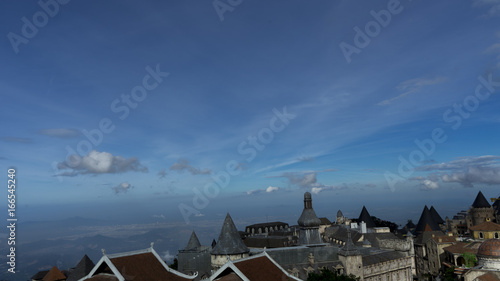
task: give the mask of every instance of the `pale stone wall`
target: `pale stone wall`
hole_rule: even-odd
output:
[[[404,258],[398,259],[372,265],[363,267],[363,271],[364,281],[386,280],[387,281],[413,281],[412,266],[413,262],[411,257],[406,257]]]

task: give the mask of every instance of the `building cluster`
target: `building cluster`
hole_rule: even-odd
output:
[[[364,205],[358,218],[349,220],[339,209],[335,222],[317,216],[313,208],[311,193],[305,192],[304,197],[304,208],[295,226],[282,222],[272,222],[249,225],[242,231],[238,231],[230,215],[225,216],[218,239],[213,241],[211,245],[202,245],[193,230],[186,247],[178,251],[178,268],[174,270],[162,260],[152,247],[138,251],[115,254],[105,254],[95,265],[86,255],[76,267],[68,271],[60,271],[55,267],[48,271],[40,272],[32,277],[32,281],[56,281],[87,280],[91,281],[138,280],[217,280],[221,281],[242,280],[263,281],[306,280],[310,272],[318,273],[325,268],[340,274],[353,275],[364,281],[377,281],[444,280],[446,271],[456,280],[500,280],[500,224],[500,199],[494,199],[492,206],[480,191],[469,210],[460,212],[452,218],[443,220],[434,207],[425,206],[416,226],[410,221],[401,229],[392,232],[388,227],[379,226]]]

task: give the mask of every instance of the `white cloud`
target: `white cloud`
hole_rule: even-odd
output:
[[[82,158],[77,155],[72,155],[69,164],[67,161],[58,163],[58,169],[63,170],[68,169],[72,171],[58,174],[64,176],[73,176],[81,174],[96,174],[117,173],[121,173],[131,171],[147,172],[148,170],[146,167],[140,164],[138,159],[134,157],[127,159],[121,156],[114,156],[110,153],[106,152],[99,152],[94,150]]]
[[[266,190],[267,193],[274,192],[274,191],[278,191],[279,189],[279,187],[277,187],[269,186]]]
[[[174,262],[173,261],[175,257],[174,255],[170,254],[171,253],[167,250],[168,251],[163,252],[162,259],[168,263]]]
[[[486,155],[485,156],[473,157],[463,157],[449,162],[427,165],[416,168],[417,171],[434,171],[435,173],[425,177],[415,177],[410,180],[420,180],[423,185],[423,189],[435,189],[439,187],[438,181],[450,183],[458,183],[465,187],[472,187],[476,184],[485,184],[489,185],[500,184],[500,156]]]
[[[123,193],[127,193],[129,190],[133,188],[133,186],[126,182],[123,182],[118,185],[112,188],[114,190],[115,194]]]

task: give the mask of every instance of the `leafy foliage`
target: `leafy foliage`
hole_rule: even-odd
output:
[[[472,267],[474,267],[477,262],[477,258],[474,254],[470,253],[463,253],[461,256],[464,258],[465,262],[465,266],[469,268]]]
[[[444,273],[444,281],[453,281],[457,280],[455,278],[454,270],[455,272],[455,267],[449,267],[451,268],[447,268]]]
[[[338,275],[337,272],[331,270],[326,268],[323,268],[319,274],[314,272],[309,273],[308,276],[307,281],[359,281],[359,278],[351,274],[352,275]]]

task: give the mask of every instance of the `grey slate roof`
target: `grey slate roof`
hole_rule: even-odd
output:
[[[430,228],[430,230],[435,231],[439,231],[441,230],[438,224],[433,218],[430,211],[427,206],[425,206],[420,218],[414,231],[414,233],[418,235],[419,234],[425,231],[427,224]]]
[[[201,244],[194,231],[193,231],[187,245],[184,250],[187,251],[193,250],[197,250],[201,245]]]
[[[372,228],[376,227],[375,223],[368,212],[365,206],[363,206],[363,208],[361,212],[358,220],[359,222],[363,221],[366,223],[366,227],[368,228]]]
[[[40,271],[36,273],[36,274],[31,277],[32,280],[42,280],[49,271],[47,270],[43,270],[45,271]]]
[[[319,219],[315,213],[313,208],[312,207],[312,203],[311,194],[307,191],[304,195],[304,208],[302,213],[300,217],[297,222],[298,222],[299,226],[306,227],[318,227],[321,223],[320,219]]]
[[[433,219],[433,220],[439,224],[444,224],[445,222],[433,206],[431,206],[430,212]]]
[[[385,252],[372,255],[364,256],[362,258],[363,266],[368,266],[374,264],[382,263],[383,262],[390,261],[402,258],[406,257],[405,256],[405,254],[401,252],[395,251],[391,251],[393,252]]]
[[[477,196],[472,205],[473,208],[490,208],[491,206],[484,196],[480,190]]]
[[[80,279],[89,274],[92,269],[93,269],[95,265],[93,261],[86,255],[84,255],[84,256],[76,266],[71,272],[68,277],[66,281],[75,281]]]
[[[348,231],[348,235],[347,240],[344,246],[339,250],[339,254],[344,256],[348,256],[361,255],[360,251],[357,248],[352,241],[350,229]]]
[[[337,217],[343,217],[343,214],[341,210],[339,209],[337,213]]]
[[[212,248],[211,254],[220,255],[227,255],[247,253],[250,251],[245,245],[242,240],[231,217],[228,212],[224,221],[217,243],[213,249]]]

